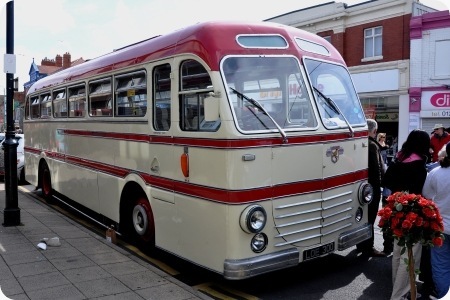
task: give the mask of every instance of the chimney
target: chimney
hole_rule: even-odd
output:
[[[48,57],[44,58],[41,62],[41,66],[55,66],[55,61],[47,58]]]
[[[56,56],[55,60],[56,62],[56,67],[62,67],[63,65],[62,58],[59,54],[57,55]]]
[[[71,56],[67,51],[64,55],[63,53],[63,58],[62,65],[63,69],[69,68],[71,65]]]

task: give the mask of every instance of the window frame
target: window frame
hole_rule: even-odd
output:
[[[383,58],[383,26],[379,25],[381,26],[377,26],[369,28],[364,29],[363,38],[364,46],[363,53],[363,57],[362,61],[364,62],[365,61],[378,60]],[[379,48],[380,53],[377,53],[377,41],[380,43]],[[368,52],[368,47],[370,46],[371,48],[370,50],[372,55],[369,56],[367,52]],[[368,40],[372,40],[372,45],[368,45]],[[382,29],[380,33],[376,33],[377,28],[378,29]],[[369,31],[370,31],[369,35],[367,35],[368,30]]]

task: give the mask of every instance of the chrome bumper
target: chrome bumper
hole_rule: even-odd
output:
[[[224,265],[224,276],[226,279],[235,280],[245,279],[265,273],[277,270],[295,266],[299,264],[299,251],[295,248],[291,248],[289,249],[273,253],[252,258],[235,260],[229,259],[225,260]]]
[[[341,234],[340,235],[338,239],[338,250],[340,251],[346,249],[359,243],[372,237],[372,225],[368,223],[367,223],[362,226],[358,228],[345,232]]]
[[[289,249],[252,258],[242,259],[227,259],[224,263],[224,278],[231,280],[238,280],[252,277],[277,270],[299,265],[300,254],[298,248],[291,248]],[[338,250],[344,250],[372,237],[372,225],[367,223],[360,227],[343,233],[338,237]]]

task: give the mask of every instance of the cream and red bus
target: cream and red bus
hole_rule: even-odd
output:
[[[118,233],[138,243],[156,247],[235,280],[297,265],[301,262],[351,247],[371,236],[371,226],[367,221],[367,204],[371,201],[372,187],[367,183],[368,167],[368,134],[365,116],[347,68],[341,56],[332,45],[320,37],[292,27],[271,23],[205,22],[128,46],[38,80],[27,93],[24,125],[27,181],[39,188],[47,199],[68,199],[108,225],[115,225]]]

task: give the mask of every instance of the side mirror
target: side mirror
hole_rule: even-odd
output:
[[[214,121],[219,120],[219,98],[211,97],[213,96],[209,96],[204,99],[204,107],[205,121]]]

